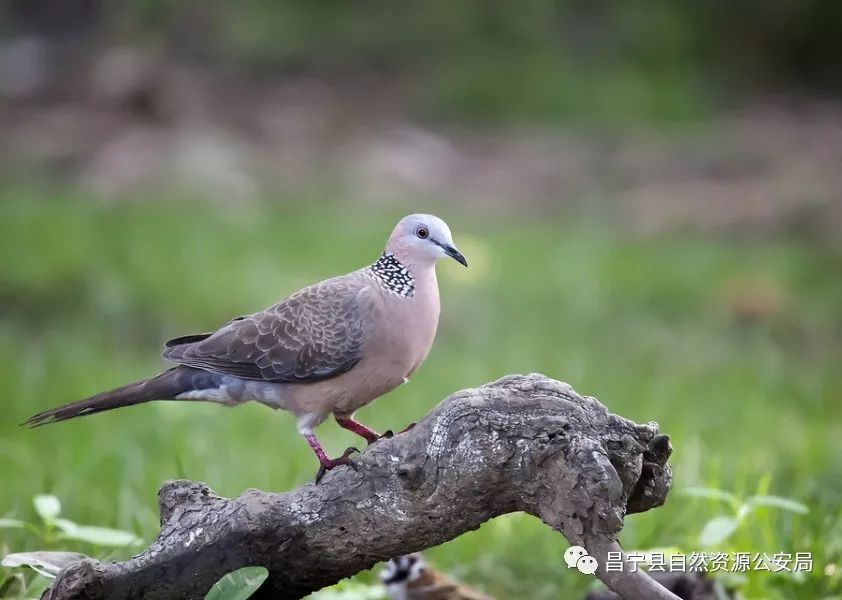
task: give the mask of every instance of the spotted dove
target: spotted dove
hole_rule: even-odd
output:
[[[36,426],[154,400],[200,400],[232,405],[253,401],[294,413],[300,431],[317,456],[320,466],[317,481],[329,470],[341,464],[355,465],[348,456],[356,450],[350,447],[340,458],[328,459],[312,430],[333,413],[338,424],[373,443],[382,436],[352,418],[355,411],[407,381],[426,358],[436,333],[440,307],[435,263],[446,255],[467,266],[467,261],[454,245],[448,225],[433,215],[415,214],[399,221],[379,259],[365,268],[309,286],[261,312],[234,319],[214,332],[175,338],[166,342],[162,357],[177,364],[158,375],[32,416],[26,424]]]

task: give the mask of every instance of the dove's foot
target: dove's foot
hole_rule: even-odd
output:
[[[322,478],[326,472],[340,465],[347,465],[357,471],[357,465],[348,457],[354,453],[359,453],[358,449],[351,447],[347,448],[341,457],[334,459],[328,458],[314,434],[310,432],[303,434],[306,440],[317,456],[320,466],[316,476],[315,482],[318,483]]]
[[[358,468],[355,462],[349,458],[352,453],[359,453],[359,450],[353,447],[348,447],[342,455],[336,459],[320,458],[320,466],[315,479],[315,483],[318,484],[327,471],[331,470],[336,467],[342,465],[347,465],[356,471]]]

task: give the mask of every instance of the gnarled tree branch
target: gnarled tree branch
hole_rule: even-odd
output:
[[[596,575],[627,600],[677,599],[643,572],[607,572],[603,569],[608,552],[621,551],[617,539],[626,513],[641,512],[663,504],[671,483],[669,438],[659,434],[656,423],[640,425],[612,414],[594,398],[580,396],[569,385],[537,375],[507,377],[479,388],[457,392],[442,402],[411,431],[369,447],[358,459],[359,471],[341,467],[328,473],[319,485],[309,484],[290,492],[273,494],[249,489],[236,499],[220,498],[204,485],[187,481],[168,482],[160,489],[161,533],[147,550],[126,562],[102,564],[89,559],[65,568],[43,597],[51,599],[140,598],[148,599],[199,598],[224,574],[246,565],[264,565],[270,574],[255,598],[299,598],[394,556],[420,550],[448,541],[498,515],[521,510],[536,516],[563,534],[571,544],[583,545],[601,566]],[[565,568],[560,544],[559,569]]]

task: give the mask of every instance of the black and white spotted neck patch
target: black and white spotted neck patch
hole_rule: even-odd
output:
[[[384,252],[369,268],[371,272],[381,285],[390,291],[402,297],[413,297],[415,289],[415,281],[409,269],[402,263],[391,252]]]

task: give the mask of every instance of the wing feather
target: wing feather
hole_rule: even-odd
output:
[[[302,383],[323,380],[348,371],[360,360],[367,333],[373,298],[372,290],[366,278],[358,272],[322,282],[296,293],[264,311],[233,320],[211,335],[186,336],[167,342],[163,357],[177,363],[221,374],[227,374],[246,379],[283,383]]]

